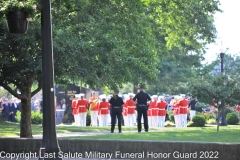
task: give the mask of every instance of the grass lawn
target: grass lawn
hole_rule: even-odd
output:
[[[240,127],[228,126],[224,126],[226,127],[220,127],[220,131],[216,133],[216,127],[191,127],[179,129],[166,127],[163,129],[159,129],[154,131],[150,129],[150,132],[144,132],[140,133],[127,131],[122,133],[122,134],[115,133],[115,134],[102,135],[83,137],[84,136],[69,137],[65,137],[63,138],[68,138],[89,139],[110,140],[143,140],[164,141],[178,141],[199,142],[214,142],[235,143],[240,143]]]
[[[109,132],[111,127],[81,127],[61,125],[56,127],[58,133],[82,132],[107,132],[108,134],[104,135],[88,136],[81,136],[71,137],[66,134],[66,137],[61,137],[62,140],[66,138],[70,139],[75,138],[82,139],[117,140],[142,140],[165,141],[181,141],[204,142],[213,142],[236,143],[240,143],[240,125],[230,126],[220,126],[220,130],[218,133],[216,130],[216,126],[200,127],[177,128],[173,127],[157,128],[150,128],[149,132],[145,132],[137,133],[137,127],[129,128],[123,127],[123,133],[117,133],[117,126],[114,134],[110,134]],[[4,137],[19,136],[20,134],[19,124],[15,123],[1,122],[0,120],[0,137]],[[42,125],[32,125],[32,129],[33,135],[42,134]]]

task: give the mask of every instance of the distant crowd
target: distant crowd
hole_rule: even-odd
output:
[[[3,97],[0,100],[0,107],[1,115],[0,115],[5,121],[16,122],[17,122],[16,118],[15,118],[17,111],[20,111],[20,113],[22,109],[21,100],[17,98],[14,98],[16,97],[10,99]],[[37,111],[41,112],[42,110],[42,101],[34,97],[34,98],[31,99],[31,110],[33,111]]]

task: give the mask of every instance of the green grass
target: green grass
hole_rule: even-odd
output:
[[[57,133],[83,132],[104,132],[108,133],[105,135],[87,136],[89,135],[83,136],[77,136],[73,137],[66,135],[66,137],[62,137],[59,139],[66,139],[66,138],[70,139],[74,138],[81,139],[88,139],[111,140],[142,140],[165,141],[178,141],[201,142],[213,142],[236,143],[240,143],[240,125],[232,126],[220,126],[220,130],[218,133],[216,130],[216,126],[206,127],[199,127],[177,128],[173,127],[157,128],[150,128],[150,132],[144,132],[138,133],[136,127],[131,128],[127,128],[123,126],[123,133],[119,134],[116,125],[116,133],[112,134],[109,133],[110,127],[84,127],[68,126],[64,125],[56,127]],[[0,137],[6,137],[19,136],[20,134],[19,124],[6,122],[0,122]],[[42,134],[42,125],[32,125],[32,129],[33,135]]]
[[[184,129],[179,129],[173,128],[175,129],[164,128],[163,130],[147,132],[138,133],[136,132],[124,132],[121,134],[116,133],[114,134],[102,135],[83,137],[84,136],[70,137],[63,137],[65,138],[69,138],[88,139],[111,140],[143,140],[164,141],[178,141],[199,142],[214,142],[235,143],[240,143],[240,134],[239,136],[240,128],[238,127],[221,127],[220,132],[216,132],[216,127],[204,127],[200,128],[196,127],[191,127]]]

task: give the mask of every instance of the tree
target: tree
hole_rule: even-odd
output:
[[[164,94],[162,93],[175,94],[188,93],[189,88],[187,84],[192,79],[198,78],[197,77],[198,69],[201,68],[202,64],[201,66],[202,55],[194,54],[186,54],[178,49],[176,47],[175,49],[168,52],[172,55],[165,57],[161,57],[161,62],[158,67],[158,69],[160,72],[158,75],[158,81],[150,83],[149,89],[151,90],[151,93],[156,94]]]
[[[240,86],[238,82],[234,77],[230,77],[223,75],[217,75],[213,76],[209,76],[208,78],[206,77],[197,81],[196,81],[190,85],[191,87],[191,94],[199,99],[199,101],[212,105],[218,109],[218,122],[220,118],[220,113],[224,108],[226,106],[231,106],[235,104],[239,104],[240,100]],[[219,121],[217,124],[217,133],[219,130]]]
[[[218,10],[218,1],[209,0],[197,3],[193,0],[189,1],[151,1],[153,8],[144,4],[148,1],[110,0],[104,0],[98,1],[92,0],[84,1],[74,0],[70,1],[60,0],[53,0],[52,7],[53,32],[54,70],[56,83],[63,84],[67,82],[81,81],[95,88],[99,86],[108,86],[113,89],[120,86],[124,83],[139,80],[135,83],[138,83],[146,80],[151,81],[157,78],[157,66],[159,63],[159,56],[173,46],[182,46],[182,44],[188,44],[198,49],[206,42],[212,41],[214,37],[214,28],[212,14]],[[20,129],[20,137],[32,137],[30,103],[31,97],[39,91],[42,87],[42,80],[41,70],[42,66],[41,47],[40,17],[37,17],[30,25],[28,33],[24,35],[12,35],[7,32],[7,28],[4,20],[0,20],[0,85],[10,92],[13,95],[21,100],[22,104],[22,109]],[[164,38],[165,43],[158,44],[158,38],[156,32]],[[198,24],[192,25],[195,20],[195,16],[204,16],[198,20]],[[31,90],[33,83],[39,85],[35,90]],[[196,12],[193,7],[203,8]],[[191,18],[186,18],[186,15],[191,15]],[[200,26],[200,24],[208,26],[206,27]],[[13,89],[8,86],[13,85]],[[187,33],[192,28],[191,32]]]
[[[113,88],[133,79],[132,75],[132,71],[136,71],[140,74],[150,78],[151,70],[154,70],[157,59],[157,54],[154,48],[154,36],[152,36],[150,27],[145,12],[141,12],[141,8],[144,8],[143,3],[135,1],[135,5],[139,5],[139,8],[129,9],[127,3],[132,7],[134,6],[126,0],[126,5],[122,5],[117,2],[109,1],[82,1],[81,6],[78,1],[70,1],[72,2],[61,1],[64,3],[52,3],[55,4],[61,4],[61,6],[53,6],[53,20],[54,53],[55,79],[57,83],[64,83],[81,78],[80,79],[93,87],[105,85]],[[22,106],[22,110],[20,126],[20,137],[32,137],[31,124],[31,112],[30,103],[31,97],[41,90],[42,86],[41,64],[42,59],[41,55],[40,28],[40,20],[38,16],[36,20],[31,23],[27,34],[23,35],[12,35],[7,32],[7,28],[3,18],[0,23],[1,28],[0,39],[0,55],[1,59],[0,72],[0,85],[10,92],[13,95],[21,100]],[[31,88],[34,83],[38,83],[38,88],[32,91]],[[71,5],[76,5],[81,8],[76,8],[72,11]],[[68,15],[65,20],[57,15]],[[13,89],[8,86],[13,85]]]

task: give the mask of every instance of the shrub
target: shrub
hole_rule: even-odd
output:
[[[217,118],[212,114],[209,114],[206,118],[206,120],[215,119]]]
[[[20,123],[21,116],[21,112],[19,111],[17,111],[15,117],[15,119],[18,120],[16,121]]]
[[[228,113],[226,117],[227,123],[230,124],[237,124],[239,121],[238,115],[236,113],[232,112],[233,113]]]
[[[32,124],[42,124],[43,120],[43,118],[42,114],[38,111],[31,111],[31,118]],[[20,122],[21,118],[21,113],[22,112],[18,111],[17,110],[15,118],[17,121],[18,122]]]
[[[91,118],[90,111],[88,109],[87,114],[86,126],[90,126],[91,124]]]
[[[228,113],[233,113],[233,112],[229,107],[225,107],[224,110],[226,116]]]
[[[43,118],[42,114],[38,111],[33,111],[32,110],[31,115],[32,124],[42,124],[43,120]]]
[[[201,115],[195,115],[192,120],[193,121],[193,125],[197,127],[201,127],[205,126],[205,117]]]
[[[206,121],[208,125],[209,124],[216,124],[216,122],[215,118],[212,118]]]
[[[169,117],[170,122],[171,122],[175,123],[174,114],[170,114]]]
[[[188,127],[194,127],[194,125],[193,121],[189,121],[188,123]]]

